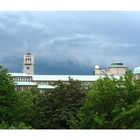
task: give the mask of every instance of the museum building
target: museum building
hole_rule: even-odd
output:
[[[128,68],[123,65],[123,63],[116,62],[111,64],[109,68],[105,70],[106,69],[100,69],[99,65],[96,65],[94,70],[94,74],[88,75],[38,75],[34,74],[34,68],[35,66],[33,53],[29,52],[25,54],[23,60],[23,68],[22,73],[10,73],[15,83],[16,89],[17,91],[30,89],[31,88],[36,87],[41,93],[45,92],[49,90],[52,90],[56,87],[52,84],[57,81],[68,82],[69,78],[72,78],[73,80],[77,80],[81,81],[83,85],[87,86],[91,84],[100,78],[106,76],[115,76],[113,77],[118,78],[121,76],[125,74],[128,69]]]

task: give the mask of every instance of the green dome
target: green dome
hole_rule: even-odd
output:
[[[135,69],[134,67],[134,72],[132,73],[136,74],[140,74],[140,67],[136,67]]]
[[[111,64],[110,67],[111,68],[116,68],[120,67],[120,68],[125,66],[122,65],[124,64],[119,62],[115,62]]]

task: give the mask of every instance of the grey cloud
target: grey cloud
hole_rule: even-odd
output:
[[[132,44],[126,44],[122,43],[114,42],[105,37],[97,35],[74,34],[74,35],[66,37],[67,36],[63,37],[54,38],[45,42],[41,43],[38,49],[39,54],[41,54],[39,57],[43,59],[44,57],[47,61],[51,61],[53,63],[60,62],[71,61],[78,64],[86,66],[93,66],[97,63],[101,63],[99,64],[106,63],[111,63],[112,60],[115,59],[117,60],[119,57],[119,60],[123,61],[123,59],[125,56],[129,55],[129,50],[130,50],[135,46]],[[123,54],[125,51],[126,55]],[[122,53],[123,55],[124,57],[122,57]]]
[[[0,63],[10,69],[14,70],[18,70],[21,68],[17,65],[21,63],[23,54],[27,52],[28,44],[27,46],[26,40],[30,40],[31,44],[31,49],[35,56],[37,63],[41,63],[45,64],[50,63],[54,65],[61,63],[68,64],[69,62],[75,65],[79,65],[83,67],[94,67],[95,64],[105,65],[109,65],[113,61],[122,61],[127,65],[133,67],[139,64],[139,53],[140,49],[139,46],[140,42],[139,37],[140,27],[139,29],[140,20],[139,16],[140,12],[95,12],[89,12],[0,12]],[[11,60],[8,59],[12,56]],[[56,71],[57,74],[57,68]]]

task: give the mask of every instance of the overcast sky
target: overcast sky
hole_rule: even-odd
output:
[[[89,12],[88,11],[82,12],[51,12],[48,11],[44,12],[0,12],[0,64],[7,68],[11,72],[22,72],[23,55],[28,51],[28,45],[26,40],[30,41],[31,51],[35,57],[35,73],[40,74],[92,74],[93,69],[97,63],[101,67],[108,67],[112,62],[116,61],[123,62],[127,66],[133,69],[136,66],[140,66],[140,12],[97,12],[93,11]]]

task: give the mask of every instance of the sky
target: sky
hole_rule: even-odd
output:
[[[30,42],[30,47],[33,54],[35,58],[35,73],[38,74],[92,74],[94,69],[95,65],[99,65],[102,68],[106,68],[113,62],[123,62],[125,66],[129,67],[131,69],[135,69],[133,68],[140,65],[140,12],[132,11],[131,12],[125,11],[120,12],[118,11],[63,11],[31,11],[21,12],[17,11],[7,12],[1,11],[0,14],[0,64],[9,70],[9,72],[22,72],[23,64],[23,55],[28,52],[29,44],[26,42]]]

